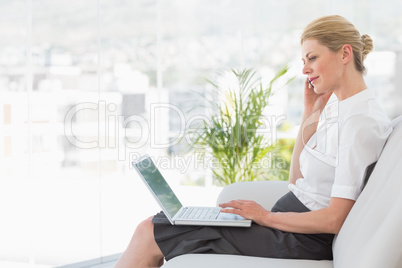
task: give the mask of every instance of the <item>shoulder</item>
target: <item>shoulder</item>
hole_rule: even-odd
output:
[[[340,131],[343,132],[355,133],[356,132],[389,132],[391,126],[391,122],[386,113],[378,103],[376,100],[370,100],[363,102],[359,103],[355,106],[346,114],[340,114],[339,123]]]
[[[339,134],[339,148],[347,148],[354,148],[353,152],[366,152],[367,154],[371,154],[375,151],[375,155],[381,151],[388,137],[392,131],[392,128],[390,124],[383,123],[376,120],[370,117],[362,115],[354,116],[347,120],[344,125],[340,127]]]

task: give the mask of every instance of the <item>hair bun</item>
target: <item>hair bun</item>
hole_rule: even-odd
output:
[[[369,35],[365,34],[361,36],[361,39],[363,43],[362,56],[362,60],[364,60],[368,54],[372,51],[373,51],[373,41],[371,37]]]

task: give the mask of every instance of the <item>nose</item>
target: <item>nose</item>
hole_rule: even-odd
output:
[[[302,73],[305,75],[307,75],[311,73],[311,68],[310,68],[308,63],[304,64],[304,65],[302,69]]]

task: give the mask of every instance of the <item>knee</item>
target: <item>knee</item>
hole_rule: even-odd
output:
[[[152,221],[153,217],[150,217],[139,223],[134,234],[136,236],[140,235],[141,236],[149,236],[153,237],[153,230],[154,226]]]

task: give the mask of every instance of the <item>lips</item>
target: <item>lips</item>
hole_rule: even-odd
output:
[[[310,82],[313,84],[316,79],[318,79],[318,77],[312,77],[314,78],[309,78]]]

